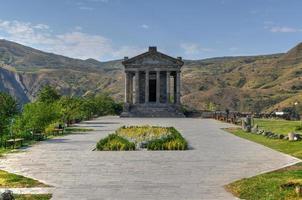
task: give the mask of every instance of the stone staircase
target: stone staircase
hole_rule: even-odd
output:
[[[121,115],[121,117],[176,117],[174,118],[181,117],[185,117],[178,106],[171,104],[140,104],[138,105],[131,105],[129,109],[129,112],[123,112]]]

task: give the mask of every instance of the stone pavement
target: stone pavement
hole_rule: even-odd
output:
[[[203,199],[210,200],[224,199],[235,199],[232,195],[225,191],[223,186],[235,180],[280,168],[286,165],[293,164],[300,161],[299,160],[257,144],[237,137],[225,132],[219,128],[229,127],[230,125],[209,119],[171,118],[131,118],[103,117],[79,125],[95,129],[91,132],[60,137],[39,143],[22,153],[10,154],[4,159],[0,159],[0,169],[37,179],[47,184],[55,186],[53,190],[53,199],[101,200],[106,199],[133,199],[137,200],[162,199],[196,200]],[[148,124],[152,125],[173,126],[177,128],[188,141],[192,149],[187,151],[152,151],[112,152],[102,152],[92,151],[97,141],[124,124],[129,125]]]

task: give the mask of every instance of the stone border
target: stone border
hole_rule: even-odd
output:
[[[4,193],[7,190],[9,190],[13,192],[13,194],[52,194],[54,189],[55,188],[40,188],[36,187],[38,188],[0,188],[0,194]]]

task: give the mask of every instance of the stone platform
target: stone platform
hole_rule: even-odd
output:
[[[185,117],[185,116],[181,110],[180,106],[178,106],[174,104],[155,104],[149,103],[147,104],[143,104],[133,105],[129,106],[129,110],[122,113],[121,116],[122,117],[169,117],[174,118],[181,117],[179,118]]]

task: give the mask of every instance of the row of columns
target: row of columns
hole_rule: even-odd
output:
[[[132,85],[133,74],[129,72],[124,72],[126,73],[125,82],[125,103],[132,103],[133,101],[133,83]],[[180,71],[176,71],[176,75],[174,79],[174,103],[179,104],[180,104]],[[140,71],[135,71],[135,94],[136,92],[135,99],[135,104],[139,103],[140,94],[139,87]],[[161,93],[160,84],[160,75],[161,71],[156,71],[156,103],[160,103],[160,91]],[[149,103],[149,77],[150,73],[147,69],[145,72],[145,103]],[[167,97],[166,99],[166,103],[169,103],[170,99],[170,79],[171,73],[170,71],[166,71],[166,93]]]

